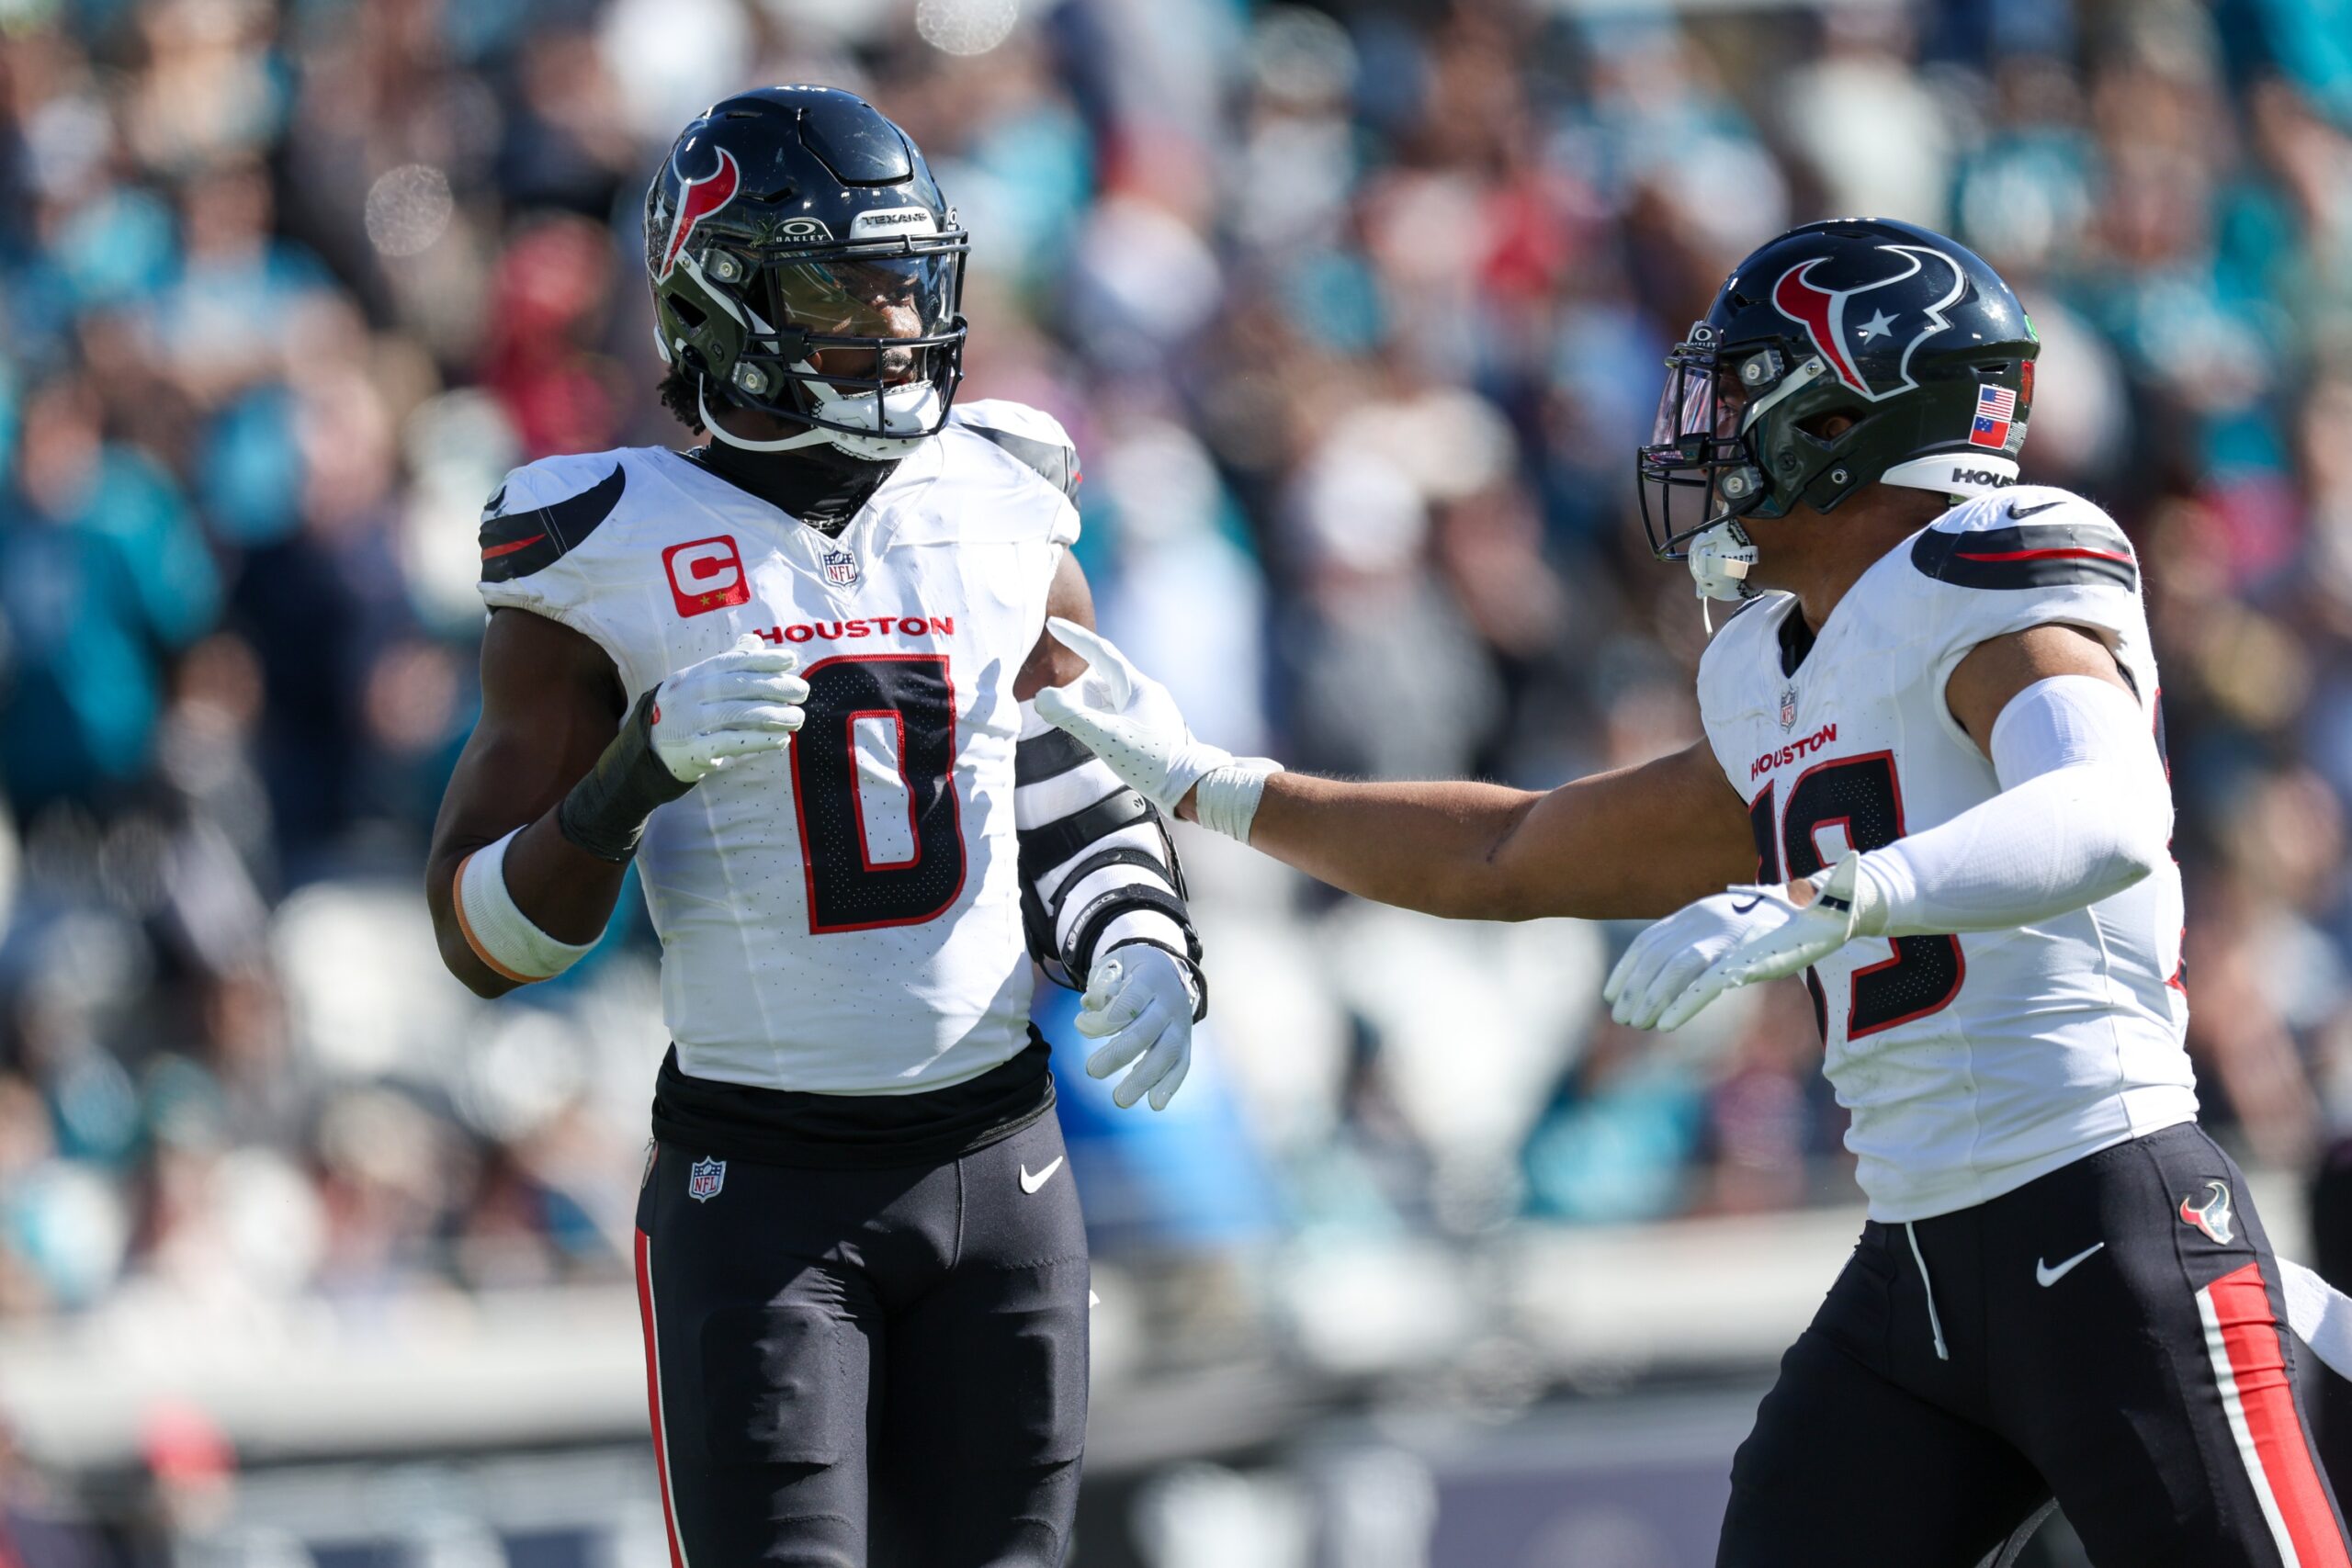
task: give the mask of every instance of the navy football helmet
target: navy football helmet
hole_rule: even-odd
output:
[[[865,100],[833,88],[792,85],[752,90],[717,104],[684,130],[646,192],[645,259],[663,358],[694,378],[712,437],[773,450],[824,442],[859,457],[894,458],[944,426],[959,380],[967,327],[959,307],[967,241],[911,139]],[[752,443],[729,434],[707,417],[712,398],[808,426],[784,441]]]
[[[1637,457],[1643,519],[1653,550],[1664,559],[1690,558],[1706,597],[1742,598],[1754,551],[1739,521],[1784,516],[1799,505],[1827,513],[1862,487],[1883,482],[1966,496],[2014,483],[2032,400],[2037,339],[2020,301],[1987,264],[1952,240],[1906,222],[1845,219],[1799,226],[1751,254],[1724,284],[1706,316],[1670,354],[1654,433]],[[1826,424],[1840,414],[1852,423],[1833,435]]]

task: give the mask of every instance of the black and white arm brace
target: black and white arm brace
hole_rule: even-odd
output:
[[[1186,907],[1183,880],[1171,839],[1158,810],[1071,736],[1046,722],[1024,701],[1023,732],[1016,752],[1015,809],[1024,922],[1033,953],[1057,984],[1081,990],[1097,958],[1121,945],[1142,942],[1166,949],[1183,960],[1193,998],[1195,1021],[1206,1014],[1207,998],[1199,942]]]

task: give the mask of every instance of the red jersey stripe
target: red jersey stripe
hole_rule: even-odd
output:
[[[487,547],[482,550],[481,556],[484,560],[495,559],[519,551],[548,537],[545,532],[515,542]]]
[[[2127,553],[2119,553],[2083,548],[2049,548],[2002,552],[1954,552],[1961,559],[1989,562],[2053,558],[2091,558],[2109,560],[2128,564],[2136,564],[2133,557]]]

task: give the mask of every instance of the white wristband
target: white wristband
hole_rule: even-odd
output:
[[[1215,768],[1195,782],[1195,810],[1200,825],[1247,844],[1252,820],[1261,799],[1266,777],[1283,770],[1279,762],[1264,758],[1240,758]]]
[[[526,983],[548,978],[571,967],[595,944],[574,945],[559,941],[537,927],[514,901],[507,888],[503,866],[505,853],[520,828],[466,857],[457,874],[454,902],[460,930],[473,952],[485,964],[507,979]]]

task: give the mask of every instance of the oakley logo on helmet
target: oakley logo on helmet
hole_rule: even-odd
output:
[[[1780,314],[1804,327],[1813,344],[1841,383],[1875,402],[1917,386],[1909,373],[1911,355],[1920,343],[1951,325],[1941,312],[1960,299],[1966,288],[1965,275],[1951,256],[1925,246],[1889,244],[1875,249],[1899,261],[1902,270],[1850,288],[1832,289],[1813,280],[1813,273],[1834,258],[1815,257],[1785,271],[1772,288],[1771,301]],[[1931,304],[1888,302],[1882,291],[1924,275],[1923,287],[1941,288]],[[1904,345],[1890,364],[1880,342]]]
[[[696,223],[724,209],[736,197],[741,186],[740,169],[733,156],[723,147],[715,148],[718,163],[713,172],[696,177],[686,175],[677,163],[687,148],[682,146],[672,161],[672,169],[681,182],[676,207],[658,276],[667,279]]]
[[[777,236],[787,241],[803,242],[829,241],[831,237],[830,228],[820,220],[808,217],[797,217],[783,221],[777,228]]]

